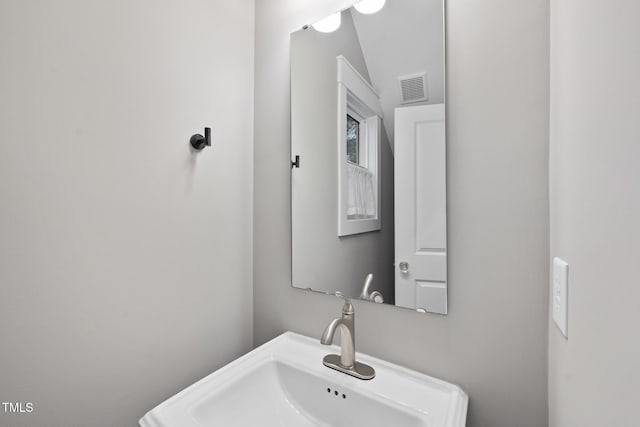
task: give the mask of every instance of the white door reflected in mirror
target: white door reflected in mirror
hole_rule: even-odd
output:
[[[400,263],[395,278],[395,301],[397,306],[415,309],[423,309],[429,312],[441,314],[447,314],[446,269],[446,174],[445,143],[445,113],[443,104],[397,107],[395,119],[395,151],[394,155],[395,169],[395,258],[406,260]],[[412,267],[409,272],[409,262]]]

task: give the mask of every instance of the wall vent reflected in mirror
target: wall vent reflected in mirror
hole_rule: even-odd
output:
[[[291,151],[306,158],[304,168],[293,168],[291,173],[292,217],[292,283],[294,287],[408,308],[420,312],[447,314],[446,214],[444,84],[444,6],[442,0],[388,1],[375,14],[363,14],[352,8],[340,12],[339,26],[328,34],[309,25],[291,35]]]
[[[401,97],[401,103],[405,104],[424,101],[428,101],[426,73],[417,73],[419,74],[407,75],[398,77],[400,85]]]

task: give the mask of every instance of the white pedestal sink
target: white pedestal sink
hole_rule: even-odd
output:
[[[218,370],[172,397],[147,413],[140,421],[141,427],[252,426],[302,427],[307,426],[340,427],[465,427],[468,396],[457,386],[363,354],[357,353],[357,359],[373,367],[377,371],[374,379],[366,381],[355,378],[325,367],[322,363],[323,357],[330,352],[339,353],[340,349],[335,346],[323,346],[315,339],[287,332]]]

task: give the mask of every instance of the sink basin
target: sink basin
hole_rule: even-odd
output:
[[[415,427],[465,427],[468,397],[460,388],[454,385],[364,354],[357,353],[357,359],[376,369],[376,377],[366,382],[325,367],[321,361],[326,354],[341,352],[337,346],[323,346],[315,339],[287,332],[236,360],[180,392],[147,413],[140,421],[141,427],[252,426],[302,427],[307,426],[340,427],[386,427],[390,426]]]

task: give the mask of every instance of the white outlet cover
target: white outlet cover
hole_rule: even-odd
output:
[[[568,337],[567,328],[568,330],[568,262],[556,257],[553,259],[552,282],[552,313],[554,321],[564,336]]]

